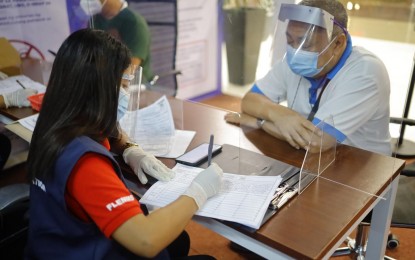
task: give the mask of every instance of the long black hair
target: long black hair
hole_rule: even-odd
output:
[[[73,33],[65,40],[57,53],[53,65],[50,78],[42,104],[41,110],[34,131],[31,142],[28,159],[29,175],[31,179],[38,178],[49,178],[52,173],[52,168],[57,157],[66,145],[75,138],[81,136],[87,136],[100,143],[105,138],[118,135],[117,120],[117,111],[119,90],[123,73],[128,67],[131,61],[131,54],[127,47],[104,31],[89,29],[83,29]]]

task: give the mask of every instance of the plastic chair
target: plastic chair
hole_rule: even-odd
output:
[[[178,87],[177,78],[176,76],[181,73],[176,68],[177,33],[177,0],[129,0],[129,7],[133,10],[141,14],[146,20],[150,29],[151,39],[151,67],[154,77],[145,84],[147,89],[161,92],[169,96],[176,96]]]

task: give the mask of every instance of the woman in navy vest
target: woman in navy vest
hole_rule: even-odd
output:
[[[126,46],[103,31],[84,29],[73,33],[63,43],[56,56],[38,120],[32,138],[28,161],[29,172],[32,183],[30,193],[30,221],[28,241],[26,252],[27,258],[44,259],[136,259],[141,257],[166,259],[173,257],[166,248],[180,236],[193,215],[205,202],[208,198],[216,194],[220,188],[222,180],[222,171],[215,163],[199,174],[182,196],[168,206],[155,211],[147,215],[143,214],[138,201],[134,198],[126,187],[118,164],[112,153],[122,155],[125,161],[130,165],[141,180],[140,176],[152,168],[152,176],[167,182],[174,174],[153,156],[143,151],[139,146],[127,142],[127,138],[118,130],[117,109],[122,79],[131,62],[131,55]]]

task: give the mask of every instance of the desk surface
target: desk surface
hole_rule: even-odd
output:
[[[335,162],[326,169],[322,176],[367,192],[358,192],[353,189],[320,178],[313,183],[300,195],[294,198],[256,232],[250,233],[243,229],[238,229],[244,233],[267,245],[295,258],[304,258],[319,259],[326,255],[339,240],[343,238],[358,219],[362,217],[376,198],[368,194],[381,195],[398,175],[404,165],[404,161],[344,145],[339,145],[337,151]],[[227,111],[221,110],[195,103],[174,99],[170,100],[175,120],[176,128],[196,131],[196,134],[189,148],[190,149],[208,140],[211,133],[215,133],[215,143],[236,145],[246,149],[258,152],[300,168],[305,154],[304,150],[296,150],[285,142],[275,139],[261,130],[256,130],[241,132],[238,126],[226,123],[223,118]],[[155,100],[154,96],[142,95],[143,99],[148,102]],[[175,164],[174,160],[163,160],[170,168]],[[244,133],[236,138],[232,134],[238,132]],[[226,223],[237,229],[236,225]],[[25,114],[31,111],[20,111]]]
[[[251,234],[240,228],[240,231],[268,245],[296,258],[304,258],[319,259],[326,255],[334,246],[367,210],[376,198],[368,194],[381,195],[398,175],[404,165],[404,161],[344,145],[339,145],[335,161],[321,176],[368,192],[358,192],[351,188],[322,179],[316,181],[300,195],[294,198],[256,232]],[[229,143],[235,145],[239,145],[243,148],[259,152],[273,158],[301,168],[305,152],[293,148],[285,142],[278,140],[261,130],[247,131],[236,141],[240,143],[230,143],[227,132],[235,132],[234,128],[239,128],[238,126],[227,124],[223,119],[226,112],[214,108],[188,102],[183,102],[184,129],[193,130],[197,133],[191,145],[193,147],[209,139],[209,133],[215,133],[215,142],[220,144]]]

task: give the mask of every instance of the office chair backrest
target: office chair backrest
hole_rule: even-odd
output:
[[[177,91],[177,82],[176,75],[180,73],[176,69],[177,30],[177,0],[129,0],[128,2],[131,9],[141,14],[146,20],[150,29],[151,39],[151,67],[152,71],[155,76],[150,82],[145,85],[150,89],[160,90],[168,95],[175,96]]]
[[[29,184],[23,183],[16,184],[13,184],[6,186],[0,188],[0,259],[23,259],[24,248],[27,240],[28,225],[29,217],[28,219],[29,199]]]

